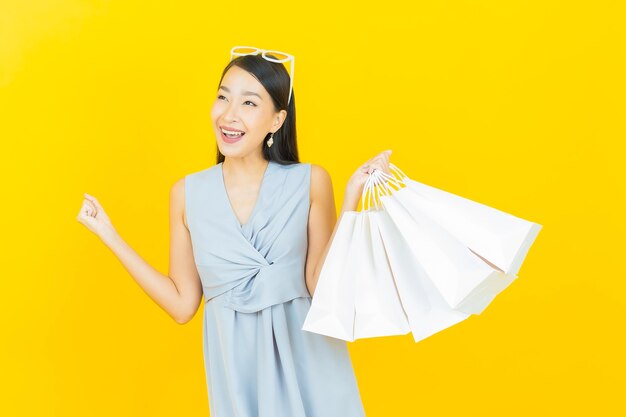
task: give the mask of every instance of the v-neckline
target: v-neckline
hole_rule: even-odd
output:
[[[242,229],[249,225],[253,219],[257,211],[260,201],[261,200],[266,178],[272,164],[272,160],[269,160],[263,175],[261,182],[253,208],[247,220],[244,224],[241,224],[235,212],[231,203],[225,183],[223,173],[223,162],[220,162],[219,167],[220,178],[221,186],[230,214],[235,223]]]

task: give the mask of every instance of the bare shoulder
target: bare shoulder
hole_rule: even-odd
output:
[[[185,177],[183,177],[174,182],[170,190],[170,207],[172,214],[177,215],[181,215],[183,219],[184,225],[188,228],[187,222],[185,216]]]
[[[315,164],[311,163],[310,194],[311,202],[320,198],[328,198],[329,194],[332,195],[333,192],[332,187],[332,180],[330,175],[326,169],[320,165]]]
[[[185,181],[184,177],[175,181],[171,187],[170,192],[170,197],[173,201],[171,202],[184,206]]]

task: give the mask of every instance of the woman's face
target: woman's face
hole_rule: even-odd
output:
[[[287,113],[284,109],[276,112],[271,98],[263,86],[253,75],[237,66],[233,66],[224,75],[211,110],[211,119],[215,132],[219,149],[224,156],[239,157],[258,152],[263,145],[263,141],[269,132],[276,132],[282,125]],[[243,135],[228,138],[223,132],[222,128],[233,131],[243,131]]]

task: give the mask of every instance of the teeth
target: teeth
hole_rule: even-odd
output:
[[[220,130],[226,134],[232,136],[239,136],[243,134],[243,132],[233,132],[222,129]]]

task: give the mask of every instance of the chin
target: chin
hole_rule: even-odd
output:
[[[220,153],[226,157],[238,157],[243,155],[246,153],[239,150],[234,150],[227,145],[223,147],[222,146],[218,146]]]

